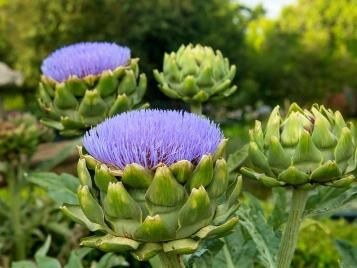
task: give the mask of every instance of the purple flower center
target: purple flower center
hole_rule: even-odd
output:
[[[102,42],[84,42],[63,47],[55,51],[46,58],[42,63],[41,70],[44,75],[50,77],[58,82],[66,81],[71,76],[76,76],[80,78],[90,75],[97,75],[106,70],[113,70],[120,66],[124,66],[128,64],[131,56],[130,48],[120,46],[114,43]]]
[[[214,153],[218,145],[223,138],[223,134],[217,125],[209,120],[190,113],[185,112],[156,110],[140,110],[138,111],[126,112],[108,119],[85,133],[83,140],[83,144],[88,153],[101,162],[112,165],[122,169],[128,164],[135,163],[139,164],[147,168],[151,168],[160,163],[164,163],[168,166],[180,160],[185,160],[196,162],[205,154],[209,154]]]

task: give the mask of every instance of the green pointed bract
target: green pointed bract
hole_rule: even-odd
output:
[[[123,183],[134,188],[148,188],[150,185],[153,179],[153,175],[151,171],[146,169],[140,165],[138,164],[133,163],[133,164],[128,165],[124,168],[123,173],[122,179]]]
[[[223,139],[219,144],[217,147],[217,148],[214,154],[213,155],[213,159],[214,163],[216,161],[220,158],[224,158],[225,156],[226,147],[228,142],[228,139]]]
[[[83,212],[89,220],[95,223],[97,223],[101,225],[105,225],[104,220],[104,216],[103,211],[99,204],[98,203],[93,197],[89,190],[88,186],[80,186],[79,190],[78,191],[78,199]]]
[[[79,107],[78,111],[81,116],[90,117],[96,117],[104,115],[106,110],[106,105],[102,98],[100,96],[97,90],[93,90],[91,91],[86,91],[86,92],[82,101]]]
[[[170,234],[170,232],[168,228],[163,221],[159,215],[154,215],[156,216],[147,216],[143,223],[140,226],[136,231],[134,237],[140,241],[147,241],[154,242],[165,241],[174,238],[174,234]]]
[[[249,155],[251,160],[253,164],[265,172],[266,172],[269,174],[271,173],[267,158],[261,150],[260,152],[258,145],[254,142],[250,142],[249,151]]]
[[[163,250],[162,247],[163,246],[159,243],[145,243],[141,245],[138,250],[133,251],[132,254],[136,260],[137,259],[139,261],[146,261],[153,257],[158,253]]]
[[[264,136],[262,130],[261,124],[260,122],[256,120],[254,129],[250,130],[250,141],[255,142],[262,151],[264,147]]]
[[[309,176],[295,167],[294,166],[290,166],[289,168],[280,173],[279,177],[277,178],[281,181],[288,183],[292,185],[298,185],[306,183],[309,181]]]
[[[335,187],[340,188],[349,187],[354,180],[355,180],[355,176],[354,175],[350,175],[342,178],[341,179],[326,183],[326,185]]]
[[[207,188],[208,193],[211,199],[212,198],[217,198],[223,194],[228,185],[228,171],[226,162],[224,159],[220,159],[216,161],[216,162],[213,173],[213,179],[212,181]]]
[[[78,102],[72,92],[68,91],[66,88],[64,83],[60,83],[56,85],[56,87],[54,101],[55,106],[60,109],[76,109],[78,106]]]
[[[81,241],[81,245],[84,246],[93,247],[98,248],[105,252],[115,252],[119,253],[121,252],[125,252],[129,250],[135,250],[139,247],[140,243],[134,240],[122,237],[118,237],[111,235],[100,236],[94,236],[82,239]]]
[[[208,226],[203,228],[195,234],[195,236],[201,239],[206,238],[217,238],[228,233],[229,232],[235,227],[238,222],[238,217],[233,217],[228,221],[221,225],[216,226],[212,225],[210,225]]]
[[[101,225],[91,222],[84,214],[80,206],[76,205],[71,205],[67,204],[65,205],[60,207],[60,210],[67,216],[77,223],[81,224],[85,226],[91,231],[96,231],[101,230],[99,231],[104,231],[103,227]]]
[[[138,63],[138,59],[131,59],[127,66],[121,66],[112,71],[106,70],[98,75],[90,75],[83,78],[72,76],[65,81],[59,83],[53,80],[48,77],[42,76],[38,91],[38,102],[41,108],[44,112],[45,121],[48,125],[57,129],[61,130],[61,135],[72,136],[80,136],[87,130],[107,118],[116,114],[138,108],[146,90],[147,83],[145,74],[139,74]],[[70,123],[60,118],[68,118]]]
[[[135,201],[129,194],[126,190],[121,182],[114,183],[109,183],[107,193],[103,201],[104,212],[114,219],[133,219],[140,222],[141,221],[142,213],[139,205]]]
[[[353,124],[345,122],[340,112],[335,112],[322,106],[315,104],[309,110],[300,108],[297,104],[293,103],[286,114],[286,118],[281,118],[279,112],[279,106],[275,107],[270,116],[266,127],[263,131],[264,147],[260,145],[262,139],[259,122],[250,132],[251,140],[248,152],[252,167],[242,167],[241,172],[246,176],[258,180],[268,187],[285,186],[294,186],[294,188],[311,189],[319,184],[337,187],[342,187],[351,183],[353,175],[357,167],[357,151]]]
[[[337,165],[335,161],[328,160],[325,164],[324,164],[313,171],[311,175],[311,180],[314,182],[325,182],[333,180],[336,178],[338,178],[341,174]]]
[[[169,252],[177,254],[190,254],[196,251],[199,245],[199,242],[195,240],[191,239],[179,239],[181,240],[176,240],[164,243],[163,244],[163,251],[165,252]]]
[[[189,161],[185,160],[181,160],[173,164],[169,167],[176,180],[180,183],[183,184],[191,177],[194,167],[192,163]]]
[[[294,112],[282,123],[283,129],[281,133],[281,142],[284,147],[290,147],[295,146],[299,142],[300,136],[303,131],[303,125],[298,116],[296,112]]]
[[[264,140],[264,144],[267,146],[270,144],[271,138],[272,137],[274,136],[280,139],[280,123],[281,119],[279,111],[279,106],[276,106],[271,113],[271,114],[268,120],[267,125],[265,132]]]
[[[236,72],[236,66],[230,66],[228,60],[219,51],[215,52],[211,48],[198,45],[195,46],[189,45],[187,46],[181,46],[177,52],[164,55],[163,68],[163,72],[160,73],[158,70],[154,70],[154,76],[157,81],[162,92],[171,98],[180,99],[189,103],[200,103],[229,96],[235,92],[236,87],[231,85]]]
[[[193,172],[191,180],[187,183],[189,183],[189,189],[197,188],[201,186],[207,186],[211,181],[213,177],[213,160],[211,155],[204,155],[199,162],[197,166]]]
[[[110,183],[112,182],[113,183],[117,182],[117,179],[109,173],[109,169],[108,168],[106,165],[103,164],[101,165],[96,166],[95,171],[94,181],[96,185],[102,192],[106,192]]]
[[[342,172],[343,172],[346,167],[347,167],[347,163],[348,159],[352,157],[354,153],[355,149],[355,143],[354,145],[352,134],[350,130],[346,127],[345,127],[341,129],[341,134],[338,140],[337,145],[335,149],[335,158],[338,165]]]
[[[286,169],[291,163],[291,159],[290,159],[288,154],[285,152],[278,139],[276,136],[272,136],[269,148],[267,154],[269,165],[273,168],[281,170]]]
[[[212,216],[212,211],[210,201],[208,194],[202,186],[197,189],[196,188],[192,189],[191,193],[186,202],[180,210],[179,213],[179,217],[178,221],[179,227],[177,233],[177,237],[186,237],[193,234],[201,228],[207,225],[210,220]]]
[[[320,165],[322,158],[321,152],[319,151],[313,143],[310,134],[305,130],[303,130],[299,142],[296,147],[293,157],[293,164],[306,172],[310,172]]]
[[[147,191],[145,197],[147,201],[155,205],[167,207],[174,207],[180,204],[184,201],[186,193],[184,187],[177,182],[168,167],[164,166],[157,168],[154,178]]]
[[[90,188],[92,188],[92,182],[91,177],[87,168],[85,159],[79,159],[77,166],[77,171],[78,177],[82,186],[86,185]]]

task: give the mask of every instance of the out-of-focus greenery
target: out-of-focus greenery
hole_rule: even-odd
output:
[[[316,224],[316,222],[310,224],[302,229],[300,235],[297,248],[293,262],[292,267],[301,268],[316,268],[339,267],[338,258],[338,252],[335,246],[335,240],[338,239],[346,240],[357,246],[357,240],[356,223],[349,223],[342,219],[337,221],[325,219]]]
[[[321,100],[336,92],[347,90],[355,90],[357,86],[357,6],[351,0],[298,0],[297,4],[285,8],[279,18],[272,20],[265,17],[263,9],[259,6],[254,9],[250,9],[233,0],[138,0],[134,1],[118,0],[69,1],[61,0],[57,1],[37,0],[26,1],[18,0],[2,0],[0,6],[0,58],[25,74],[25,88],[35,89],[39,78],[41,60],[56,48],[79,41],[112,41],[127,45],[132,49],[134,56],[140,56],[142,69],[152,78],[152,68],[161,68],[163,53],[177,49],[181,43],[201,43],[221,50],[238,68],[236,83],[239,87],[238,92],[224,104],[232,109],[236,109],[239,105],[256,102],[260,98],[266,103],[277,103],[286,98],[304,103]],[[155,89],[156,83],[151,80],[151,87],[147,94],[150,99],[165,98]]]

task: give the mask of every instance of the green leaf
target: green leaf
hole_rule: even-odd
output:
[[[258,257],[259,262],[265,267],[273,268],[276,267],[276,262],[275,257],[277,253],[279,244],[279,239],[278,235],[274,233],[273,227],[268,224],[265,219],[263,210],[256,198],[250,195],[246,194],[248,196],[249,204],[243,204],[237,212],[237,214],[240,218],[240,223],[243,227],[246,232],[248,232],[254,242],[255,242],[256,248],[259,254]]]
[[[215,267],[214,265],[215,257],[222,248],[224,246],[224,242],[220,239],[215,239],[213,240],[209,240],[202,242],[199,249],[195,252],[187,257],[185,260],[187,267],[187,268],[196,267]]]
[[[36,259],[38,266],[38,268],[61,268],[61,264],[60,263],[57,259],[45,256],[42,257],[42,256],[37,259]]]
[[[352,200],[357,197],[357,185],[351,186],[353,187],[339,188],[329,187],[325,186],[321,186],[308,198],[304,215],[309,217],[331,212],[343,206]]]
[[[27,180],[45,189],[48,193],[50,198],[54,200],[59,206],[65,203],[75,205],[79,204],[77,198],[77,189],[79,185],[79,179],[71,175],[64,173],[58,175],[54,173],[46,172],[34,172],[27,175]]]
[[[274,207],[272,212],[268,219],[268,224],[272,226],[274,230],[278,230],[281,226],[283,224],[287,221],[288,215],[287,207],[286,204],[287,204],[286,191],[284,188],[279,188],[277,187],[272,189],[273,193],[273,195]]]
[[[246,144],[240,149],[233,153],[229,155],[227,163],[228,171],[231,172],[241,167],[248,158],[248,154],[249,144]]]
[[[336,247],[339,253],[341,258],[340,267],[343,268],[353,268],[357,266],[357,247],[355,246],[354,246],[346,241],[340,240],[336,240],[335,243],[336,243]]]

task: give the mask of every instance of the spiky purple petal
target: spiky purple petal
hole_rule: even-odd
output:
[[[160,163],[170,165],[181,160],[186,160],[196,162],[205,154],[209,154],[214,153],[218,145],[223,138],[223,134],[216,124],[205,118],[186,112],[155,110],[141,110],[123,113],[108,119],[90,130],[84,135],[83,144],[88,153],[98,160],[107,164],[110,164],[122,169],[128,164],[135,163],[139,164],[147,168],[151,168]]]
[[[82,42],[61,48],[55,51],[46,58],[42,63],[41,70],[43,74],[59,82],[65,81],[71,76],[76,76],[80,78],[90,75],[97,75],[101,73],[105,70],[113,70],[120,66],[124,66],[129,62],[131,55],[130,48],[120,46],[114,43],[102,42]]]

